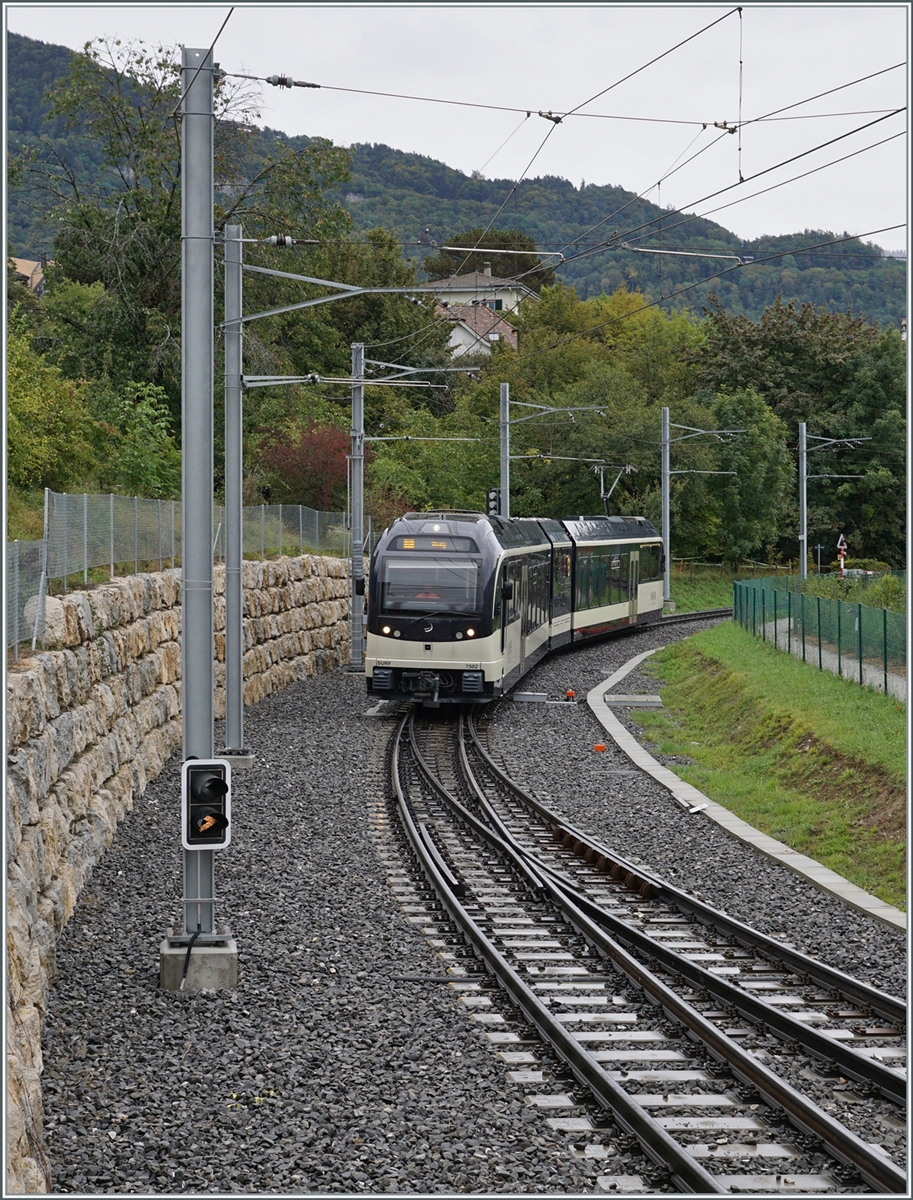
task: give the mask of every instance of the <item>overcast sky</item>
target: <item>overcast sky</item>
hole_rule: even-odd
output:
[[[575,183],[616,184],[666,206],[707,214],[743,238],[820,229],[863,236],[888,250],[905,249],[909,199],[905,111],[909,88],[910,4],[746,4],[740,13],[728,4],[516,4],[237,4],[217,40],[214,56],[225,70],[263,76],[279,73],[322,85],[320,90],[263,88],[262,123],[287,133],[329,137],[335,144],[380,143],[429,156],[468,173],[476,169],[489,179],[556,174]],[[12,4],[4,4],[7,30],[76,49],[97,36],[208,49],[232,7],[227,4]],[[460,105],[377,96],[337,88],[464,102]],[[848,155],[854,156],[790,184],[784,181]],[[752,123],[729,135],[713,125],[740,121]],[[564,114],[580,109],[557,125],[538,115],[540,111]],[[701,199],[726,187],[731,190],[702,204]],[[777,119],[756,120],[789,106]],[[669,172],[706,147],[694,161]]]

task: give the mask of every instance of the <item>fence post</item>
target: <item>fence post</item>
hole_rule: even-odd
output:
[[[261,561],[265,560],[265,506],[261,504]]]
[[[884,689],[886,695],[888,692],[888,661],[887,638],[887,609],[883,609],[883,657]]]
[[[805,610],[805,592],[800,593],[800,616],[802,640],[802,661],[806,663],[806,633]]]
[[[791,647],[792,615],[791,612],[791,600],[792,592],[787,590],[787,595],[788,601],[787,606],[788,610],[787,615],[787,647],[788,653],[792,654]]]
[[[281,557],[283,544],[282,540],[283,528],[283,506],[281,502],[279,505],[279,528],[278,551],[279,557]]]
[[[114,512],[114,494],[109,494],[110,530],[110,575],[113,580],[115,571],[115,535]]]
[[[162,500],[159,498],[157,502],[157,513],[158,529],[157,533],[158,547],[159,572],[161,573],[163,556],[162,555]]]
[[[39,625],[41,629],[42,641],[42,648],[44,648],[44,601],[47,583],[49,527],[49,489],[45,487],[44,522],[42,553],[42,566],[37,601],[32,643],[32,652],[36,647]]]
[[[857,627],[858,625],[858,652],[859,674],[859,682],[861,686],[864,681],[863,661],[862,650],[862,611],[863,607],[860,601],[858,605]]]
[[[175,502],[173,499],[171,502],[171,568],[174,569],[175,551]]]
[[[761,591],[762,609],[762,641],[766,642],[766,588],[762,587]]]
[[[84,585],[88,585],[88,496],[85,492],[83,495],[83,513],[84,535],[83,541],[84,557]]]
[[[842,602],[837,601],[837,644],[838,666],[838,677],[842,677],[842,620],[841,616]]]
[[[61,497],[63,509],[63,595],[67,592],[68,556],[68,498],[65,492]],[[57,506],[55,500],[55,514]]]
[[[777,591],[773,590],[773,640],[775,648],[779,649],[778,640],[777,611]]]
[[[13,658],[19,661],[19,538],[12,543],[16,550],[13,554]],[[884,691],[888,691],[887,684]]]
[[[315,538],[316,544],[314,553],[319,554],[319,518],[320,514],[319,510],[315,510]]]
[[[818,655],[818,660],[819,670],[823,669],[821,635],[821,596],[816,597],[817,623]]]
[[[303,556],[303,508],[299,503],[298,507],[299,511],[299,530],[300,552]]]
[[[134,574],[138,574],[138,497],[134,496]]]

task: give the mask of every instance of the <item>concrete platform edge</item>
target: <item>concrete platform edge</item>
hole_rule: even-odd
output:
[[[907,917],[905,913],[873,896],[832,871],[754,828],[680,778],[650,755],[610,710],[604,699],[605,694],[656,651],[651,650],[636,656],[587,694],[587,704],[606,731],[625,754],[638,766],[669,791],[675,800],[690,811],[697,810],[722,827],[727,833],[753,846],[761,853],[781,863],[823,891],[833,895],[855,909],[890,927],[906,931]]]

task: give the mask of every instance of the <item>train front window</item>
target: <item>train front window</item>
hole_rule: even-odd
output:
[[[382,613],[388,615],[434,611],[467,615],[479,615],[479,584],[480,562],[464,559],[455,560],[444,558],[388,556],[380,563],[380,605]]]

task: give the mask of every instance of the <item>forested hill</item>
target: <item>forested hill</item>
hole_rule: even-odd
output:
[[[802,248],[840,238],[840,232],[809,230],[744,242],[714,221],[664,211],[618,186],[579,185],[551,175],[522,181],[495,223],[501,228],[516,227],[534,238],[539,249],[563,251],[568,261],[557,274],[586,298],[627,285],[652,297],[671,296],[671,303],[699,309],[712,289],[727,310],[756,320],[778,295],[838,311],[850,309],[881,325],[896,327],[906,312],[906,262],[884,257],[878,247],[855,239],[811,253],[799,253]],[[404,255],[420,260],[463,230],[487,226],[513,188],[513,181],[468,176],[431,158],[379,145],[357,144],[351,148],[351,179],[339,195],[359,232],[383,226],[403,242]],[[45,117],[44,91],[65,72],[71,51],[10,34],[8,44],[8,119],[10,152],[40,137],[48,138],[77,169],[98,170],[98,148],[76,130],[66,135]],[[44,212],[29,205],[15,189],[10,189],[8,239],[14,255],[37,258],[42,251],[52,255],[53,231]],[[726,272],[736,263],[718,259],[647,254],[618,246],[619,240],[644,248],[736,255],[756,261]],[[277,141],[303,148],[310,140],[264,129],[261,140],[264,153]],[[700,279],[709,281],[675,299],[675,293]],[[614,249],[594,249],[598,242],[613,240]]]

